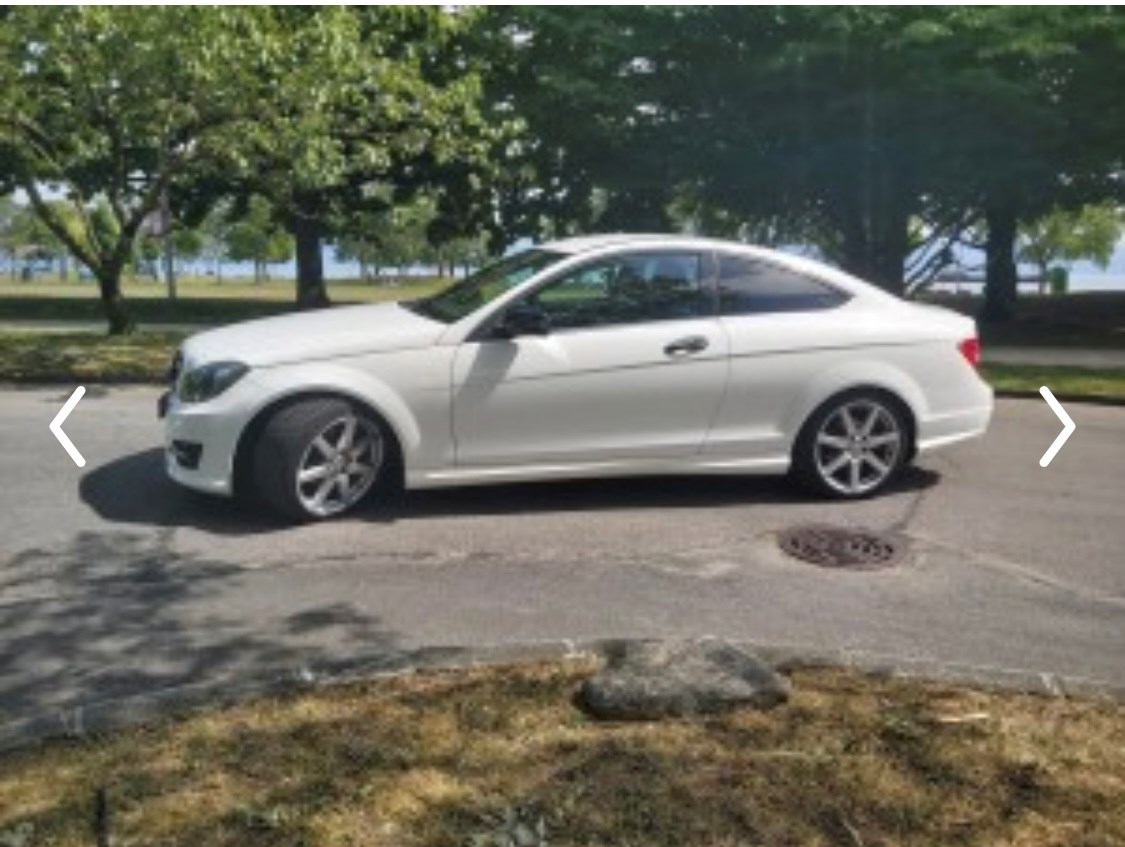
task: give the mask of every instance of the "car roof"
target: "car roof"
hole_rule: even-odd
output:
[[[665,247],[698,250],[710,250],[734,252],[775,263],[799,273],[805,273],[842,287],[854,294],[863,294],[892,299],[897,299],[864,281],[828,264],[792,253],[734,241],[680,234],[646,234],[612,233],[580,236],[556,240],[536,245],[541,249],[573,256],[614,248],[620,249]]]

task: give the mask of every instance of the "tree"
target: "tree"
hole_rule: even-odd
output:
[[[6,254],[11,276],[14,280],[20,271],[21,261],[25,273],[29,272],[31,262],[58,262],[61,277],[67,277],[67,250],[59,240],[26,205],[18,204],[6,197],[0,203],[0,248]],[[72,219],[69,208],[63,201],[46,201],[54,213],[64,220]]]
[[[344,261],[356,261],[360,266],[360,278],[368,278],[372,269],[378,274],[379,268],[389,266],[401,268],[406,265],[422,261],[427,251],[426,228],[434,216],[433,204],[429,197],[420,196],[408,203],[394,206],[394,188],[388,184],[370,187],[369,192],[377,197],[377,202],[339,217],[335,226],[337,256]]]
[[[229,220],[231,209],[229,202],[223,201],[211,209],[194,228],[200,239],[200,248],[197,255],[213,268],[217,282],[221,283],[223,278],[223,262],[229,250],[227,242],[232,224]]]
[[[170,231],[170,244],[173,263],[195,260],[203,254],[205,243],[205,235],[197,228],[189,227],[173,219]],[[167,247],[163,235],[146,232],[141,235],[136,245],[135,256],[154,277],[159,277],[159,268]]]
[[[188,178],[219,149],[227,156],[242,136],[236,129],[251,114],[257,79],[251,74],[258,11],[245,8],[150,7],[143,9],[95,7],[22,7],[9,10],[0,33],[0,157],[9,180],[23,189],[40,220],[96,278],[111,334],[127,331],[131,324],[120,289],[120,279],[144,220],[158,207],[162,193]],[[43,194],[44,185],[59,186],[73,215],[65,219]],[[108,221],[101,220],[100,208],[106,210]]]
[[[246,214],[240,219],[230,224],[225,233],[226,258],[238,262],[247,261],[253,263],[255,283],[260,283],[268,277],[266,268],[269,264],[289,261],[293,255],[293,239],[285,229],[276,223],[273,212],[265,198],[254,197],[249,200]]]
[[[440,219],[439,201],[430,194],[421,194],[408,203],[377,212],[353,215],[342,225],[337,243],[337,256],[344,261],[354,260],[360,264],[361,278],[368,279],[369,269],[389,266],[401,269],[414,264],[434,264],[439,276],[453,273],[454,264],[478,264],[486,253],[483,236],[456,236],[434,223]]]
[[[11,276],[14,280],[17,275],[19,258],[23,250],[32,240],[31,231],[34,221],[26,212],[25,208],[16,203],[9,197],[1,197],[0,202],[0,248],[6,259]]]
[[[495,12],[490,43],[499,56],[489,90],[496,110],[515,113],[527,126],[511,157],[512,186],[500,213],[517,236],[537,229],[672,229],[680,225],[718,229],[719,233],[768,233],[772,239],[813,241],[845,268],[901,291],[906,257],[918,247],[912,233],[933,241],[945,236],[955,221],[912,230],[911,221],[932,215],[924,190],[928,162],[938,155],[941,141],[933,129],[942,124],[947,103],[930,95],[936,84],[932,59],[916,34],[923,12],[877,8],[684,7],[628,9],[521,9],[512,21],[505,12]]]
[[[1003,321],[1013,316],[1017,295],[1016,247],[1021,221],[1035,221],[1059,207],[1074,210],[1084,205],[1122,197],[1122,171],[1125,155],[1119,140],[1125,132],[1125,112],[1116,93],[1125,83],[1125,14],[1111,7],[957,7],[950,9],[943,66],[950,69],[950,97],[960,107],[955,132],[949,134],[946,154],[934,170],[941,193],[964,206],[977,208],[985,223],[986,283],[982,320]]]
[[[228,159],[214,184],[226,192],[234,184],[240,192],[265,196],[294,237],[297,262],[297,300],[300,307],[317,307],[328,302],[322,266],[323,243],[349,216],[407,202],[411,195],[440,181],[443,166],[484,155],[486,148],[480,138],[486,130],[476,116],[479,83],[471,67],[457,59],[457,35],[474,12],[467,8],[379,7],[273,7],[260,31],[259,70],[269,82],[269,97],[260,101],[254,125],[247,134],[249,154]],[[393,202],[373,188],[393,186]]]
[[[773,240],[810,242],[843,267],[894,291],[935,272],[976,222],[986,221],[990,310],[1016,288],[1012,250],[1018,220],[1034,218],[1059,202],[1072,207],[1121,192],[1122,166],[1122,13],[1105,7],[1066,8],[862,7],[706,7],[491,11],[487,36],[498,57],[488,88],[494,111],[518,115],[527,130],[509,152],[500,216],[518,234],[554,228],[669,228],[668,218],[729,233],[765,233]]]
[[[1038,268],[1041,280],[1041,290],[1052,266],[1060,262],[1073,262],[1085,259],[1092,261],[1104,269],[1108,264],[1125,228],[1125,219],[1118,208],[1110,204],[1084,206],[1076,211],[1056,209],[1036,220],[1020,226],[1018,256],[1021,261],[1033,263]]]
[[[674,30],[664,30],[654,21],[663,14],[651,9],[595,6],[573,7],[491,7],[475,22],[476,54],[482,58],[487,116],[494,131],[489,168],[463,178],[461,186],[475,185],[458,200],[474,211],[461,213],[493,231],[493,247],[524,237],[540,238],[611,228],[669,230],[673,225],[665,209],[676,178],[668,172],[682,165],[657,126],[660,118],[648,109],[653,103],[645,22],[657,27],[669,39],[678,37]]]

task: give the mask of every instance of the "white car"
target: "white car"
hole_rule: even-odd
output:
[[[166,419],[166,468],[174,481],[222,496],[250,487],[278,511],[301,520],[341,514],[372,494],[402,483],[411,488],[614,475],[787,473],[820,494],[841,498],[865,497],[884,488],[916,453],[983,434],[992,412],[992,391],[976,372],[980,351],[973,321],[950,311],[905,302],[838,270],[792,255],[733,243],[692,237],[615,235],[559,240],[510,256],[428,298],[407,302],[349,306],[235,324],[190,337],[175,358],[173,390],[160,400]]]

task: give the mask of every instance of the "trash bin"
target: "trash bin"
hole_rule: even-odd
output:
[[[1069,273],[1066,268],[1059,266],[1055,266],[1050,269],[1048,273],[1049,288],[1052,295],[1063,295],[1068,292],[1069,280]]]

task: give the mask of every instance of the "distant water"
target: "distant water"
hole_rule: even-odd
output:
[[[1125,240],[1118,246],[1106,269],[1101,269],[1092,262],[1084,261],[1071,265],[1070,286],[1071,291],[1125,291]],[[324,253],[324,266],[326,278],[330,280],[357,279],[361,273],[357,262],[339,262],[332,247],[326,247]],[[222,269],[224,277],[252,277],[254,271],[252,263],[224,262]],[[296,273],[295,261],[269,265],[270,277],[294,278]],[[424,265],[414,265],[404,269],[409,276],[433,276],[436,272],[436,267]],[[184,271],[193,274],[207,274],[214,266],[201,262],[185,263]],[[983,257],[966,255],[962,260],[967,267],[982,265]],[[397,273],[397,268],[385,268],[384,273]],[[1035,270],[1027,268],[1022,270],[1030,276]]]
[[[331,251],[326,251],[324,258],[324,269],[326,280],[357,279],[361,276],[358,262],[341,262],[335,259]],[[252,278],[254,274],[254,265],[248,262],[222,262],[222,274],[224,278]],[[178,272],[194,275],[209,275],[214,273],[214,263],[197,261],[177,264]],[[293,279],[296,275],[296,266],[294,260],[290,262],[271,264],[266,268],[270,278]],[[403,269],[408,276],[431,276],[436,274],[436,267],[421,265],[413,265]],[[398,268],[381,268],[383,275],[398,275]]]

